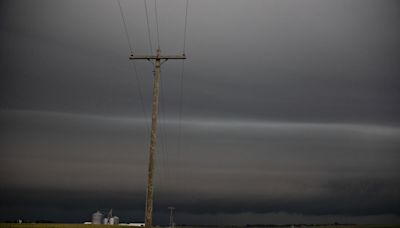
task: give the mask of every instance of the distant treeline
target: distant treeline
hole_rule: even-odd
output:
[[[335,222],[337,223],[327,224],[278,224],[280,225],[274,224],[247,224],[246,227],[286,227],[290,226],[297,227],[302,227],[319,226],[346,226],[346,225],[350,226],[354,226],[356,224],[343,224],[339,223]]]
[[[274,224],[247,224],[246,227],[289,227],[287,226],[302,227],[319,226],[346,226],[346,225],[350,226],[354,226],[356,224],[343,224],[336,222],[335,223],[329,224],[278,224],[280,225]]]
[[[46,223],[55,223],[54,221],[46,220],[36,220],[32,221],[26,220],[22,220],[22,223],[43,223],[41,224]],[[19,221],[17,220],[5,220],[7,221],[2,221],[2,223],[19,223]]]
[[[175,226],[182,227],[213,227],[230,228],[249,227],[263,227],[261,228],[268,227],[299,227],[322,226],[353,226],[357,224],[344,224],[336,222],[335,223],[329,224],[248,224],[239,226],[229,225],[217,225],[213,224],[207,225],[196,225],[182,224],[178,224]]]

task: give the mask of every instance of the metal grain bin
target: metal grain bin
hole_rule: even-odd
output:
[[[99,211],[95,212],[92,216],[92,224],[102,224],[103,216],[104,215],[100,212]]]
[[[115,216],[114,215],[111,219],[110,217],[109,224],[112,225],[118,225],[119,223],[119,217]]]

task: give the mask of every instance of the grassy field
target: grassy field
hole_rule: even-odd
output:
[[[24,224],[20,224],[4,223],[0,223],[0,228],[108,228],[125,227],[129,227],[127,226],[122,226],[104,225],[95,225],[75,224],[28,224],[30,223]]]
[[[128,226],[124,226],[102,225],[95,225],[73,224],[22,224],[0,223],[0,228],[107,228],[126,227],[130,227]],[[345,226],[339,225],[337,226],[312,226],[312,228],[400,228],[400,225],[347,225]],[[175,227],[178,228],[197,228],[194,226],[192,227]],[[209,228],[223,228],[221,227],[206,227]],[[236,226],[234,227],[236,228],[240,228],[242,227]],[[304,226],[300,228],[308,228]]]

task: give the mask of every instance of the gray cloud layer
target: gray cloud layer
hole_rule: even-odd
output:
[[[398,151],[400,139],[400,129],[393,127],[364,125],[303,123],[262,122],[238,120],[200,120],[183,121],[184,136],[183,151],[180,155],[175,150],[176,142],[170,140],[169,153],[165,154],[159,146],[158,154],[157,199],[156,208],[161,211],[172,203],[183,212],[196,214],[219,213],[270,213],[281,212],[314,215],[369,215],[399,213]],[[140,212],[144,198],[146,161],[145,152],[147,141],[143,135],[146,131],[146,125],[143,119],[107,117],[46,112],[18,111],[2,111],[1,116],[3,129],[2,158],[1,178],[7,185],[2,189],[5,205],[21,206],[28,202],[52,208],[58,205],[71,209],[79,207],[91,209],[111,205],[122,211],[133,209]],[[166,122],[167,129],[177,129],[176,121]],[[176,131],[169,131],[169,138],[176,138]]]

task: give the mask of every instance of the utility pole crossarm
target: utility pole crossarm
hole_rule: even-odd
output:
[[[129,58],[129,59],[133,60],[138,59],[144,59],[148,60],[153,59],[166,59],[164,60],[173,59],[186,59],[186,58],[185,54],[179,55],[137,55],[131,54]]]

